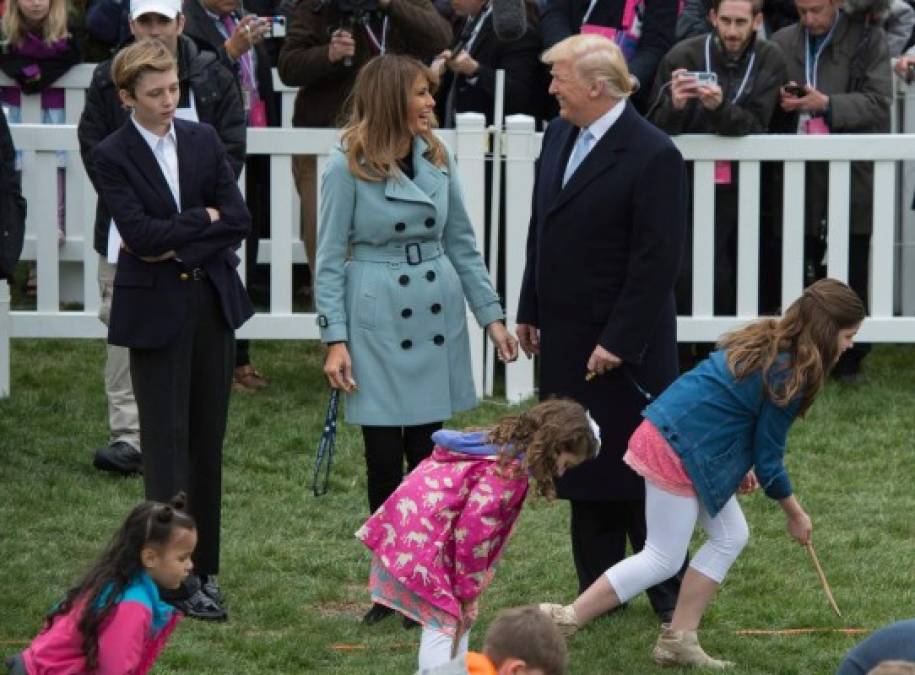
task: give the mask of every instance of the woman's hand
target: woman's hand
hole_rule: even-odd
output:
[[[490,339],[497,350],[500,360],[506,363],[515,361],[518,356],[518,342],[507,330],[502,321],[495,321],[488,325],[486,330]]]
[[[787,527],[789,532],[801,545],[805,545],[810,541],[812,533],[812,521],[804,511],[788,516]]]
[[[330,386],[334,389],[340,389],[349,394],[356,390],[357,385],[352,376],[352,364],[346,343],[340,342],[329,345],[324,364],[324,372]]]
[[[738,494],[748,494],[760,488],[759,483],[754,471],[751,469],[746,475],[739,485],[738,490]]]

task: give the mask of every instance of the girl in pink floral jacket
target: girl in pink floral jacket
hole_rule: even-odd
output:
[[[513,529],[528,490],[528,475],[535,480],[538,493],[551,499],[555,494],[553,480],[567,469],[595,456],[600,443],[597,429],[579,403],[558,399],[543,402],[520,414],[503,418],[492,429],[461,432],[442,429],[431,436],[436,445],[431,456],[419,464],[355,535],[374,553],[369,584],[373,601],[395,609],[423,625],[419,656],[419,668],[435,667],[466,651],[470,624],[476,616],[478,598],[493,576],[494,568]]]

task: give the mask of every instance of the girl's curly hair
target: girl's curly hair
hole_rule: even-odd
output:
[[[184,493],[178,493],[168,504],[152,501],[147,501],[135,507],[115,534],[106,549],[78,584],[68,591],[64,600],[46,616],[46,628],[50,628],[55,617],[70,612],[75,603],[84,603],[77,624],[82,637],[81,647],[86,661],[86,671],[91,673],[96,671],[98,664],[98,639],[100,627],[119,601],[125,589],[142,569],[141,550],[150,544],[164,545],[169,542],[175,529],[196,529],[195,523],[192,517],[185,512],[186,498]]]
[[[522,460],[522,466],[535,481],[537,494],[551,500],[556,494],[554,482],[559,454],[565,452],[572,456],[577,464],[596,456],[599,448],[599,443],[593,432],[584,409],[580,404],[568,399],[557,398],[542,402],[519,414],[502,418],[489,432],[489,441],[500,447],[500,462],[503,466],[518,458]]]

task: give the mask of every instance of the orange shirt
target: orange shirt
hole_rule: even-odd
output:
[[[466,657],[467,671],[468,675],[497,675],[497,670],[489,658],[484,654],[473,652],[467,652]]]

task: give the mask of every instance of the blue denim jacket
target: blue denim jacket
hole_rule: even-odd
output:
[[[725,351],[715,351],[709,358],[674,382],[643,413],[657,428],[680,457],[701,502],[713,517],[736,491],[747,472],[753,467],[766,495],[774,499],[782,499],[792,494],[792,487],[783,462],[787,434],[803,398],[798,396],[785,407],[778,407],[766,394],[761,373],[757,371],[738,381],[728,369]]]

